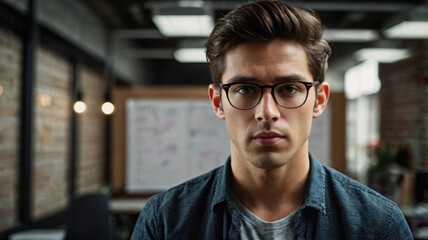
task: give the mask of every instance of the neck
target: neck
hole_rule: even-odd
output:
[[[272,169],[261,169],[254,166],[247,160],[239,156],[232,155],[232,171],[233,175],[232,186],[232,190],[235,195],[242,204],[260,218],[266,221],[275,221],[283,218],[287,216],[302,204],[306,192],[310,166],[308,152],[306,143],[302,150],[293,155],[286,164],[278,168]]]

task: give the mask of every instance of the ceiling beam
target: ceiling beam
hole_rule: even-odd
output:
[[[310,9],[316,11],[330,11],[369,12],[400,12],[407,9],[410,9],[417,6],[417,4],[405,2],[394,3],[390,2],[386,3],[366,1],[356,2],[315,2],[287,1],[288,4],[305,9]],[[213,10],[231,10],[242,4],[242,1],[149,1],[144,4],[145,7],[155,10],[166,8],[189,7],[198,7]]]

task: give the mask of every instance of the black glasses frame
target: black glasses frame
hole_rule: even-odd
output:
[[[271,90],[271,94],[276,103],[280,106],[287,109],[293,109],[298,108],[302,106],[306,103],[308,97],[309,91],[311,87],[319,85],[321,83],[318,81],[311,82],[295,81],[290,81],[290,83],[295,82],[304,84],[306,88],[306,95],[305,99],[301,105],[294,107],[286,107],[280,104],[277,100],[274,93],[274,89],[279,85],[286,83],[284,82],[279,83],[272,85],[260,85],[255,83],[239,82],[227,84],[218,83],[218,87],[219,87],[225,91],[228,101],[233,108],[240,110],[249,110],[257,106],[261,100],[263,96],[264,89],[266,88],[270,88]],[[255,86],[261,89],[262,90],[259,98],[257,102],[252,107],[248,108],[239,108],[233,105],[230,100],[229,97],[229,88],[234,85],[236,85],[237,84],[246,84]]]

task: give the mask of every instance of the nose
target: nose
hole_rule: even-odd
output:
[[[279,106],[276,102],[271,93],[270,88],[269,90],[265,90],[262,95],[262,97],[259,103],[256,107],[256,114],[255,116],[257,121],[276,121],[280,118]]]

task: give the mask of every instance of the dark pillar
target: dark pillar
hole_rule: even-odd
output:
[[[19,220],[24,226],[32,223],[31,209],[31,190],[33,150],[33,117],[34,89],[34,68],[35,64],[34,56],[38,41],[38,36],[37,24],[35,18],[35,10],[36,0],[29,0],[23,37],[22,75],[21,108],[21,121],[20,144],[20,158],[19,197]]]

